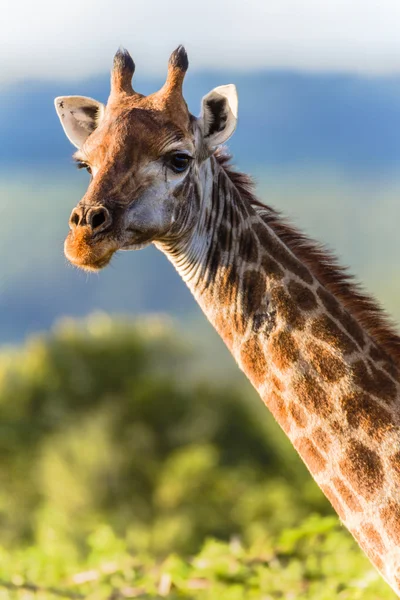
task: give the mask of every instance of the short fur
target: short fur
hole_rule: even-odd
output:
[[[400,366],[400,336],[396,333],[395,326],[384,310],[379,305],[375,299],[365,293],[360,285],[348,271],[346,267],[342,267],[334,253],[324,247],[324,245],[310,238],[290,224],[280,213],[271,207],[260,202],[254,194],[254,183],[251,177],[235,170],[230,162],[231,156],[222,150],[217,150],[215,156],[241,195],[261,214],[263,219],[289,248],[298,259],[308,267],[326,289],[336,297],[377,343],[388,355],[399,368]]]

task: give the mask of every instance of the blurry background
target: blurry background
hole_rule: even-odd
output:
[[[330,246],[397,320],[400,316],[399,234],[400,204],[400,4],[395,0],[337,0],[331,3],[309,0],[188,1],[177,5],[157,0],[69,1],[67,5],[43,0],[2,3],[0,51],[0,342],[5,346],[0,355],[0,546],[5,547],[0,575],[7,579],[14,568],[5,566],[9,548],[23,548],[38,549],[38,565],[59,556],[59,572],[89,551],[110,551],[112,535],[122,537],[130,551],[195,553],[209,534],[224,541],[237,534],[248,544],[268,545],[264,540],[300,523],[312,511],[324,516],[331,511],[295,454],[232,361],[168,261],[153,248],[119,254],[105,271],[90,276],[68,266],[62,252],[69,214],[87,187],[88,175],[75,169],[71,159],[72,149],[59,124],[52,102],[57,95],[87,95],[106,102],[109,89],[109,69],[117,46],[127,46],[136,62],[135,89],[148,94],[162,85],[170,52],[180,43],[185,43],[191,65],[183,87],[191,112],[198,114],[201,97],[218,84],[236,83],[239,95],[239,125],[229,145],[237,167],[255,175],[259,198],[282,210],[300,227]],[[346,536],[341,556],[349,549],[359,556]],[[45,577],[38,566],[27,573]],[[337,572],[348,582],[342,563]]]

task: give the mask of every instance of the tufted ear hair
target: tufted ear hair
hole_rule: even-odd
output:
[[[89,136],[96,128],[103,117],[104,113],[105,107],[102,103],[88,97],[76,96],[65,96],[55,98],[55,107],[65,133],[67,137],[77,148],[81,147]]]
[[[200,118],[200,125],[202,129],[204,141],[208,146],[212,148],[224,143],[229,139],[235,130],[237,122],[238,102],[238,98],[235,85],[231,84],[215,88],[202,99],[202,108]]]

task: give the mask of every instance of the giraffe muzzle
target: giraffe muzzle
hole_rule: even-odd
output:
[[[87,208],[84,206],[77,206],[72,212],[69,221],[69,226],[71,230],[75,230],[79,227],[87,227],[95,234],[97,234],[104,231],[112,225],[112,217],[108,209],[103,206],[99,206]]]
[[[78,205],[72,212],[69,221],[70,231],[65,241],[64,248],[64,252],[67,259],[74,265],[85,270],[96,271],[106,266],[110,261],[114,253],[118,250],[120,245],[112,234],[113,218],[109,210],[103,206],[95,206],[90,207],[83,205]]]

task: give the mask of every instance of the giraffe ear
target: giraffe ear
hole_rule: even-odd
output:
[[[200,119],[200,124],[202,128],[204,140],[209,147],[215,147],[226,142],[235,130],[237,122],[238,102],[238,98],[235,85],[230,84],[215,88],[202,99],[202,109]]]
[[[103,117],[105,108],[103,104],[93,99],[80,96],[65,96],[55,98],[55,107],[66,135],[73,145],[80,148],[89,136],[96,128]]]

